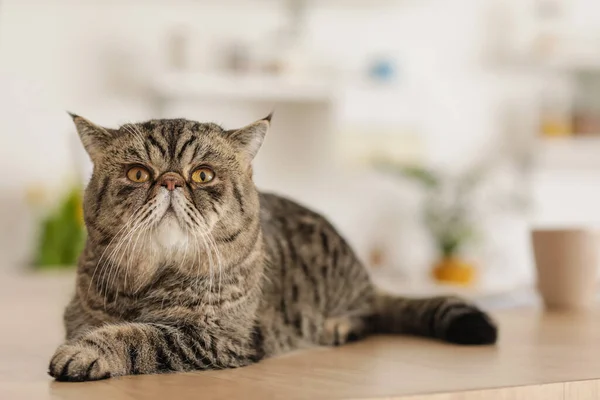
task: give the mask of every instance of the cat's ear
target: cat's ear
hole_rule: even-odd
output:
[[[95,162],[104,151],[112,139],[114,139],[114,134],[111,130],[98,126],[86,119],[75,114],[69,112],[69,114],[73,120],[82,143],[85,149],[93,162]]]
[[[237,130],[227,131],[226,134],[228,138],[245,156],[248,162],[251,162],[258,152],[263,142],[265,136],[270,126],[273,112],[266,117],[242,128]]]

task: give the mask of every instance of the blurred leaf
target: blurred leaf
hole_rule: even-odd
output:
[[[440,179],[430,170],[420,167],[399,165],[391,162],[383,161],[379,161],[374,165],[379,169],[385,172],[391,173],[398,176],[403,176],[416,181],[427,188],[434,189],[440,186]]]
[[[71,266],[76,264],[85,243],[85,228],[81,221],[81,210],[82,204],[81,190],[77,187],[70,191],[61,202],[56,210],[47,217],[42,223],[41,231],[35,262],[37,267],[42,268]]]

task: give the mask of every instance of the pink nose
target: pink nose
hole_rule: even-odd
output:
[[[159,184],[163,187],[167,188],[167,190],[172,191],[178,187],[182,187],[184,185],[184,181],[182,177],[178,174],[173,172],[168,172],[164,174],[159,178]]]

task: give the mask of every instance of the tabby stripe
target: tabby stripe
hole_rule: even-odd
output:
[[[326,254],[327,253],[329,252],[329,241],[326,233],[324,232],[326,231],[321,231],[320,234],[322,245]]]
[[[461,304],[452,304],[448,306],[448,309],[443,311],[441,316],[437,318],[437,320],[440,326],[439,327],[441,330],[440,335],[445,336],[445,331],[453,320],[458,317],[473,311],[471,305]],[[449,315],[453,313],[455,315]]]
[[[260,219],[254,219],[247,225],[251,226],[246,226],[239,229],[233,233],[226,237],[222,238],[217,237],[216,240],[218,242],[232,243],[242,232],[246,231],[250,228],[252,229],[251,234],[251,238],[248,243],[256,243],[260,232],[259,228],[260,228]],[[248,253],[241,257],[242,260],[247,258]]]
[[[181,159],[181,158],[188,146],[189,146],[197,139],[195,138],[197,137],[193,136],[185,142],[182,146],[179,152],[178,151],[177,159]]]
[[[220,242],[230,243],[234,241],[243,231],[241,228],[230,235],[224,238],[217,238],[217,241]]]
[[[327,265],[322,265],[320,269],[322,277],[324,281],[327,281],[329,268],[328,267]]]
[[[294,283],[292,286],[292,298],[294,302],[297,302],[299,297],[298,288],[296,284]]]
[[[190,184],[190,183],[186,181],[185,183],[187,188],[188,188],[189,192],[193,194],[194,192],[194,190]],[[198,206],[195,199],[195,196],[191,195],[193,196],[190,196],[191,201],[195,208],[198,209]],[[213,208],[214,210],[214,207]]]
[[[300,263],[303,272],[305,276],[311,283],[311,287],[315,289],[313,292],[315,301],[318,304],[320,304],[320,297],[319,293],[317,289],[319,287],[317,282],[315,278],[310,273],[308,266],[304,260],[298,257],[293,242],[289,242],[289,246],[288,247],[293,264],[296,265]],[[284,224],[284,228],[287,237],[292,237],[292,233]]]
[[[198,224],[198,223],[195,217],[190,211],[188,207],[186,207],[185,210],[186,215],[195,223]]]
[[[332,265],[336,266],[338,264],[339,252],[337,248],[334,248],[332,252]]]
[[[94,348],[98,350],[98,351],[101,355],[106,356],[107,352],[104,346],[103,346],[91,339],[87,338],[83,340],[83,343],[87,344],[89,346]]]
[[[106,193],[109,181],[109,177],[107,175],[102,182],[102,183],[98,191],[96,202],[95,214],[98,215],[102,206],[102,203]]]
[[[252,345],[254,353],[252,357],[252,361],[256,362],[260,360],[265,357],[264,342],[264,335],[262,329],[256,324],[251,335]]]
[[[209,336],[210,338],[210,351],[212,356],[215,361],[218,361],[218,355],[217,342],[214,336]]]
[[[165,157],[167,153],[166,152],[166,151],[161,145],[154,137],[153,135],[149,135],[147,140],[161,152],[162,157]]]
[[[286,266],[286,259],[284,250],[282,245],[279,240],[275,240],[276,247],[279,253],[280,257],[281,269],[280,267],[281,275],[281,296],[280,307],[283,315],[285,325],[289,324],[289,319],[285,302],[285,296],[286,272],[285,274]]]
[[[191,161],[195,160],[198,154],[200,147],[200,146],[201,145],[197,144],[194,149],[193,155],[192,156]]]
[[[444,305],[443,301],[437,304],[432,304],[427,311],[423,315],[419,317],[420,319],[427,320],[426,325],[427,325],[426,332],[422,333],[427,334],[434,336],[438,336],[436,334],[437,318],[437,314]]]
[[[126,151],[129,156],[132,157],[137,157],[138,159],[142,159],[141,155],[140,154],[136,149],[132,148],[128,148]]]
[[[151,153],[149,145],[147,141],[144,141],[143,146],[144,144],[144,147],[148,160],[151,160]]]
[[[213,361],[206,355],[206,350],[199,344],[202,340],[198,335],[198,333],[196,329],[192,327],[188,326],[177,327],[191,341],[190,347],[192,348],[194,354],[197,359],[197,364],[199,365],[199,369],[208,369],[214,365]]]
[[[171,362],[170,358],[165,354],[164,350],[160,344],[156,344],[155,348],[155,357],[156,367],[157,371],[161,372],[176,371]]]
[[[91,372],[95,365],[98,363],[99,359],[100,358],[97,358],[90,364],[86,370],[85,377],[89,379],[91,375]]]
[[[164,342],[158,338],[155,338],[153,347],[155,352],[156,367],[158,371],[163,372],[172,371],[176,371],[173,365],[170,357],[165,353]]]
[[[339,346],[341,343],[339,334],[339,330],[338,329],[334,329],[334,344],[335,346]]]
[[[240,212],[243,214],[245,213],[243,201],[242,196],[240,192],[236,182],[234,182],[233,187],[233,189],[234,195],[238,203],[240,208]]]
[[[318,289],[319,285],[315,278],[310,274],[310,271],[307,264],[302,260],[300,263],[303,272],[305,276],[310,282],[311,287],[314,289],[313,292],[316,304],[320,304],[320,295]]]
[[[209,186],[204,189],[205,192],[216,202],[220,203],[223,194],[222,190],[214,186]]]
[[[199,364],[198,360],[190,356],[185,350],[187,343],[182,343],[180,339],[185,339],[179,335],[177,331],[174,331],[175,328],[171,328],[160,325],[157,325],[157,327],[161,332],[170,352],[181,360],[184,366],[193,366],[197,368],[201,368],[201,364]]]
[[[130,186],[129,185],[121,188],[117,193],[118,196],[125,197],[132,193],[138,187]]]
[[[186,203],[184,203],[184,212],[185,210],[187,216],[191,219],[193,223],[199,226],[201,225],[201,221],[207,222],[205,218],[202,215],[198,216],[195,215],[194,210],[191,206]]]
[[[169,155],[171,160],[174,160],[175,158],[176,149],[178,141],[178,137],[176,135],[176,128],[171,129],[171,135],[169,136],[168,145]]]
[[[302,335],[302,317],[300,313],[298,312],[295,317],[293,321],[293,324],[295,328],[299,335]]]
[[[437,320],[441,323],[443,323],[447,318],[450,313],[459,309],[469,308],[471,308],[461,303],[456,303],[448,300],[444,300],[444,303],[443,303],[445,307],[441,312],[439,316],[437,316]]]
[[[202,157],[204,159],[211,159],[218,158],[216,154],[211,150],[206,150]]]
[[[147,121],[141,124],[141,125],[144,129],[144,130],[148,131],[152,131],[155,127],[155,125],[153,121]]]
[[[294,244],[291,240],[287,242],[288,246],[287,246],[292,265],[297,265],[299,260],[299,258],[295,248],[295,242]],[[292,238],[293,236],[289,229],[288,230],[286,225],[285,227],[286,237],[288,238]]]
[[[77,352],[66,362],[61,371],[60,376],[63,377],[67,374],[70,364],[72,363],[74,359],[80,352]]]
[[[138,355],[137,350],[135,346],[130,344],[128,347],[128,353],[130,364],[130,373],[134,375],[136,375],[140,373],[139,368],[137,361]]]
[[[140,222],[144,222],[152,213],[156,208],[156,205],[151,205],[148,210],[144,213],[140,219]]]

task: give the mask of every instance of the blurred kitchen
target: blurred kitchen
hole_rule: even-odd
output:
[[[89,176],[91,166],[81,148],[66,109],[106,126],[159,117],[176,117],[217,122],[228,128],[239,127],[275,111],[272,128],[255,165],[257,186],[288,195],[326,214],[339,227],[382,285],[409,292],[470,291],[488,296],[514,292],[532,284],[534,273],[529,234],[531,226],[594,227],[600,219],[600,4],[593,0],[152,0],[0,0],[0,129],[2,136],[0,160],[1,270],[50,270],[73,264],[85,233],[80,223],[79,190]]]

